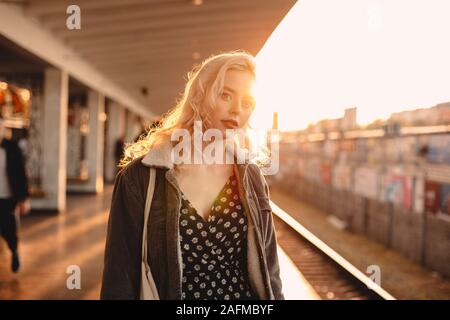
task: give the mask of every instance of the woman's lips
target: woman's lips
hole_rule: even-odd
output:
[[[238,123],[236,121],[232,120],[222,120],[222,122],[227,128],[234,129],[238,128]]]

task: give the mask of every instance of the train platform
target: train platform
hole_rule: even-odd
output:
[[[22,218],[20,230],[19,250],[21,259],[21,269],[16,275],[10,271],[10,253],[3,240],[0,246],[0,299],[4,300],[15,299],[71,299],[94,300],[99,298],[103,265],[103,257],[109,208],[112,191],[112,187],[108,185],[102,195],[69,195],[67,199],[67,211],[58,215],[35,214]],[[278,248],[282,280],[286,299],[297,299],[302,300],[319,299],[318,295],[305,279],[282,249]],[[72,266],[78,266],[81,274],[80,289],[67,289],[67,281],[74,270]]]
[[[394,297],[398,299],[450,299],[450,281],[437,273],[415,263],[393,250],[387,248],[363,235],[340,229],[330,223],[329,215],[310,205],[299,200],[293,195],[284,190],[278,185],[271,185],[271,200],[311,232],[363,273],[370,274],[366,273],[368,266],[379,266],[381,273],[381,286]]]

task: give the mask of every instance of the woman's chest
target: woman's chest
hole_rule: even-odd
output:
[[[176,175],[178,185],[183,195],[188,199],[191,206],[196,209],[198,214],[205,219],[210,215],[212,206],[219,195],[230,181],[232,173],[233,173],[232,168],[226,168],[220,171],[211,172],[203,171],[197,171],[193,170],[182,173]]]

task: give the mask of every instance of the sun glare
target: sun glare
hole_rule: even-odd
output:
[[[252,119],[254,127],[271,128],[273,111],[278,111],[280,130],[292,130],[305,128],[309,122],[315,122],[321,119],[342,117],[345,108],[356,107],[358,124],[366,124],[378,118],[387,118],[391,112],[434,106],[438,103],[450,101],[450,18],[450,2],[446,0],[305,0],[297,2],[273,33],[257,56],[258,79],[255,88],[257,103]]]

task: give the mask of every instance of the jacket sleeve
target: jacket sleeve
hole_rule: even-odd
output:
[[[282,282],[280,276],[280,270],[277,249],[277,244],[276,233],[273,221],[273,216],[272,209],[270,205],[270,194],[268,185],[264,177],[259,168],[258,169],[258,175],[260,178],[260,182],[258,188],[262,188],[261,192],[257,192],[259,205],[260,204],[263,227],[265,227],[265,250],[267,261],[269,275],[272,289],[276,300],[284,300],[284,295],[282,292]]]
[[[118,173],[115,181],[108,223],[104,259],[104,265],[100,298],[103,300],[108,299],[117,299],[136,300],[140,298],[141,251],[141,238],[143,219],[141,208],[143,211],[143,201],[140,194],[133,181],[126,174],[127,167]]]

